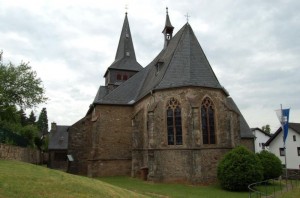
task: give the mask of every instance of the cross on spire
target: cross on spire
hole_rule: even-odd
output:
[[[168,7],[166,7],[166,14],[168,14]]]
[[[126,10],[125,14],[127,14],[128,8],[128,4],[125,4],[125,12]]]
[[[192,17],[187,13],[188,14],[184,15],[186,17],[187,21],[188,22],[189,22],[189,18]]]

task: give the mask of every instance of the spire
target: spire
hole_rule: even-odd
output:
[[[123,24],[116,54],[114,62],[109,66],[104,75],[104,76],[106,80],[106,85],[113,85],[113,89],[114,88],[129,78],[142,69],[142,67],[136,60],[136,58],[132,39],[129,25],[128,18],[127,9],[125,13],[125,18]]]
[[[169,42],[172,38],[173,31],[174,27],[171,24],[170,19],[168,13],[168,7],[166,7],[166,17],[165,26],[162,32],[164,35],[164,48],[166,48]]]
[[[130,58],[134,60],[136,60],[134,48],[131,36],[131,34],[128,19],[127,15],[127,11],[126,11],[123,25],[120,37],[117,51],[116,55],[115,60],[119,60],[123,58]]]

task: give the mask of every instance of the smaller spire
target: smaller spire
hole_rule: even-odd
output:
[[[170,20],[168,13],[168,7],[166,7],[166,17],[165,26],[162,32],[164,35],[164,41],[165,39],[164,45],[164,49],[168,44],[169,42],[172,38],[173,30],[174,28],[171,23]]]

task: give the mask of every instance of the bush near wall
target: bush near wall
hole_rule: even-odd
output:
[[[263,180],[263,168],[259,159],[255,154],[244,147],[240,146],[235,148],[225,155],[223,159],[220,162],[218,166],[218,178],[222,187],[228,190],[235,191],[244,191],[248,190],[248,185],[255,182]]]
[[[274,178],[278,178],[282,173],[282,166],[281,161],[276,155],[265,150],[264,150],[259,153],[256,154],[259,158],[263,167],[263,174],[264,180],[272,179]]]

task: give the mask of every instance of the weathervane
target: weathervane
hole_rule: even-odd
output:
[[[186,17],[187,21],[188,23],[189,21],[189,17],[192,17],[187,13],[188,14],[184,15]]]

